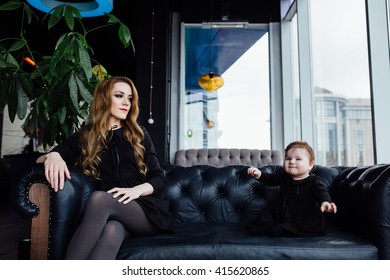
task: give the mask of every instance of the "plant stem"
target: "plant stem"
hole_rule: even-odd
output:
[[[85,31],[85,34],[87,34],[91,32],[95,31],[99,29],[104,28],[115,25],[113,24],[108,24],[100,26],[99,26],[91,29],[87,31]]]

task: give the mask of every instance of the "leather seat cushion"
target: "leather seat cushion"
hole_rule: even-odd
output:
[[[366,260],[378,258],[378,250],[374,245],[365,240],[333,227],[326,236],[314,237],[282,237],[252,236],[248,234],[243,226],[239,224],[219,224],[175,224],[175,235],[161,235],[153,237],[133,237],[125,240],[118,254],[116,259],[182,259],[186,260],[207,259],[256,259],[277,260],[296,259],[300,260],[329,259],[340,260],[344,259],[348,260],[361,259]]]

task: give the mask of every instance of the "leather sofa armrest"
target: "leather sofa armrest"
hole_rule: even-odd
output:
[[[333,189],[334,199],[338,207],[338,220],[342,225],[346,226],[355,232],[369,239],[378,247],[380,259],[390,259],[390,165],[386,164],[378,164],[373,166],[348,169],[341,173],[336,179]]]
[[[21,178],[16,186],[15,191],[15,196],[14,194],[15,199],[16,211],[21,217],[26,218],[34,218],[38,216],[40,211],[39,206],[32,202],[29,195],[30,189],[33,185],[37,183],[45,185],[49,187],[49,185],[45,177],[44,173],[43,164],[37,164]]]
[[[65,180],[64,189],[55,193],[44,177],[44,168],[43,163],[37,163],[33,168],[22,177],[16,186],[15,192],[15,199],[16,211],[21,217],[28,218],[32,218],[30,259],[62,259],[65,257],[67,246],[73,233],[79,222],[87,200],[94,190],[94,186],[76,167],[68,167],[71,174],[71,180]]]

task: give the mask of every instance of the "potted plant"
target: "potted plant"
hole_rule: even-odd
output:
[[[50,146],[60,142],[77,129],[89,114],[89,106],[93,98],[92,93],[97,83],[109,75],[103,66],[93,59],[93,48],[86,39],[89,34],[99,29],[113,25],[118,26],[118,37],[125,48],[134,47],[129,28],[112,14],[105,14],[108,19],[106,24],[87,29],[83,23],[83,19],[79,10],[68,4],[59,5],[41,18],[23,0],[13,0],[0,5],[0,12],[17,11],[21,13],[21,22],[19,35],[15,37],[0,38],[0,112],[7,106],[11,123],[17,117],[24,121],[24,126],[31,131],[36,133],[43,128],[43,146]],[[26,26],[37,20],[46,23],[49,32],[61,23],[65,27],[65,31],[58,35],[58,39],[52,51],[46,54],[31,48],[31,42],[26,37]]]

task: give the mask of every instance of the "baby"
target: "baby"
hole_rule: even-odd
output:
[[[257,220],[247,226],[248,231],[255,235],[286,236],[312,236],[325,234],[327,227],[323,212],[336,213],[338,208],[331,200],[328,190],[321,178],[310,173],[314,165],[314,154],[313,150],[306,142],[300,141],[294,141],[287,146],[285,150],[285,156],[283,166],[283,172],[273,174],[263,173],[257,168],[253,167],[248,168],[248,174],[266,185],[273,186],[280,186],[280,196],[275,204],[270,204],[268,208],[264,209]]]

